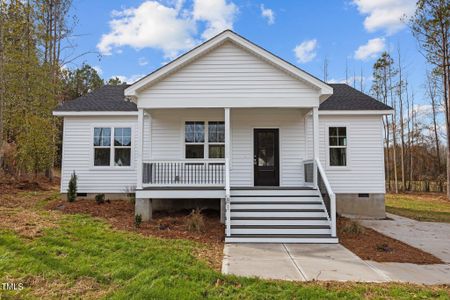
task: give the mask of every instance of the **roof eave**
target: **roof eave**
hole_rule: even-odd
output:
[[[135,116],[139,113],[136,111],[53,111],[53,116],[63,116],[61,117],[70,116]]]

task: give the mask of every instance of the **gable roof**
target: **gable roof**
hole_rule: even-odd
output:
[[[318,89],[321,95],[321,99],[325,99],[333,93],[332,87],[319,79],[301,69],[286,61],[230,30],[225,30],[179,57],[162,67],[158,69],[129,86],[125,91],[125,96],[136,96],[140,91],[170,74],[192,62],[201,56],[218,47],[227,41],[235,44],[253,54],[263,59],[289,74],[295,78],[305,82]]]
[[[390,110],[394,109],[389,106],[358,90],[346,84],[329,84],[333,87],[334,93],[329,98],[320,104],[319,110],[330,110],[334,111],[345,110]]]
[[[86,95],[77,98],[73,100],[66,101],[55,108],[54,112],[71,112],[94,111],[98,112],[101,111],[119,111],[123,112],[128,111],[137,111],[137,107],[135,103],[125,100],[124,91],[129,85],[125,84],[121,85],[106,85],[91,92]]]
[[[125,99],[124,91],[129,85],[123,85],[118,86],[106,85],[84,96],[65,102],[57,107],[54,111],[56,115],[64,115],[65,112],[117,112],[121,113],[128,112],[136,112],[137,108],[136,104]],[[329,84],[333,87],[334,93],[329,98],[320,104],[319,111],[390,111],[392,108],[361,92],[345,84]]]

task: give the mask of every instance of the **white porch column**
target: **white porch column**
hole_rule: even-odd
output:
[[[224,108],[224,113],[225,113],[224,117],[225,129],[225,172],[226,170],[225,179],[225,188],[227,193],[228,193],[227,197],[229,196],[230,182],[230,169],[231,147],[231,136],[230,115],[230,108]]]
[[[231,137],[230,114],[230,108],[224,108],[224,113],[225,113],[224,117],[225,137],[225,218],[226,232],[226,236],[231,236],[231,218],[230,187],[230,168],[231,146]]]
[[[144,127],[144,111],[141,107],[138,110],[138,118],[137,135],[137,139],[136,164],[137,178],[136,189],[142,189],[143,187],[143,149]]]
[[[316,163],[319,158],[319,124],[318,107],[314,107],[312,113],[313,111],[313,119],[312,117],[313,125],[313,157],[314,161],[313,166],[313,183],[315,188],[317,188],[318,183],[317,168],[317,163]]]

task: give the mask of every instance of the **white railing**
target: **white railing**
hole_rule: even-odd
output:
[[[328,216],[331,223],[331,233],[332,237],[336,237],[336,198],[335,194],[332,189],[325,172],[319,160],[317,159],[315,160],[306,160],[303,162],[305,175],[305,183],[310,184],[316,185],[322,195],[325,195],[324,203],[327,210]]]
[[[229,160],[227,157],[225,160],[225,204],[226,212],[225,210],[226,218],[226,236],[230,236],[231,234],[231,205],[230,200],[231,202],[230,181],[230,165]]]
[[[159,160],[143,161],[143,186],[224,186],[226,181],[225,176],[225,160],[212,160],[204,159],[200,160],[194,159],[187,159],[183,160]]]

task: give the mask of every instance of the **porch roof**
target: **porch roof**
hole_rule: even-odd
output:
[[[54,109],[54,115],[62,115],[66,112],[133,112],[137,111],[137,105],[134,103],[125,99],[124,91],[129,85],[124,84],[119,86],[106,85],[84,96],[65,102]],[[346,84],[329,84],[333,89],[333,95],[320,104],[319,111],[385,111],[392,110],[392,108],[373,98],[361,92]]]

